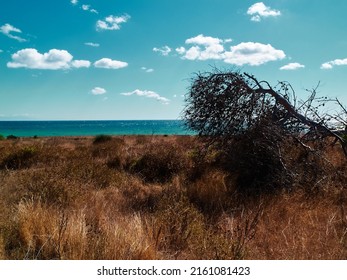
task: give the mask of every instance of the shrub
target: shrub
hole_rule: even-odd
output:
[[[108,135],[100,134],[102,135],[97,135],[94,139],[93,144],[95,144],[104,143],[112,140],[112,136]]]
[[[184,163],[184,160],[175,147],[161,144],[153,145],[145,148],[145,152],[139,157],[131,162],[127,167],[130,172],[138,175],[147,182],[152,183],[164,183],[169,181],[176,174],[180,171]]]
[[[18,137],[14,135],[9,135],[8,134],[7,139],[12,140],[18,139]]]
[[[18,169],[27,168],[31,166],[35,161],[35,157],[37,156],[38,152],[34,147],[23,147],[23,148],[5,157],[1,165],[0,166],[1,168],[14,169]]]
[[[120,157],[118,156],[113,157],[111,160],[110,159],[107,163],[107,166],[110,168],[118,170],[121,170],[122,168],[122,161]]]
[[[277,126],[263,124],[248,131],[239,137],[234,139],[234,143],[230,146],[230,150],[227,151],[226,164],[225,168],[232,173],[237,175],[237,187],[239,191],[254,195],[261,193],[265,193],[274,192],[290,185],[290,173],[284,165],[281,147],[286,139],[282,132]]]
[[[0,141],[5,139],[5,137],[4,136],[0,134]]]

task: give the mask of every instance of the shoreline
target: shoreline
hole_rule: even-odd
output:
[[[74,137],[91,136],[104,135],[117,136],[140,135],[194,135],[184,124],[182,120],[128,120],[126,121],[12,121],[0,122],[0,135],[7,137],[11,135],[18,137],[49,137],[64,136]]]
[[[153,137],[157,138],[161,137],[165,138],[170,137],[195,137],[199,135],[187,134],[112,134],[98,134],[96,135],[77,135],[75,136],[71,135],[59,136],[61,135],[55,136],[24,136],[10,135],[6,136],[13,136],[16,138],[7,138],[4,136],[5,137],[2,141],[8,140],[10,141],[24,139],[44,139],[55,138],[71,140],[76,139],[92,139],[99,136],[109,136],[113,138],[122,138],[127,137],[125,138],[144,137]]]

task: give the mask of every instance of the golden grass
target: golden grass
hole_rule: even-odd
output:
[[[211,153],[210,161],[201,162],[196,148],[199,144],[194,137],[164,136],[129,136],[125,137],[115,137],[104,142],[93,144],[93,138],[49,138],[10,140],[0,141],[0,259],[227,259],[347,259],[347,193],[344,180],[347,169],[346,160],[336,148],[327,148],[325,156],[336,169],[333,173],[323,176],[318,183],[310,179],[300,180],[312,185],[249,197],[237,191],[237,174],[229,173],[215,165],[216,155]],[[317,187],[312,191],[313,184]]]
[[[347,231],[346,216],[344,210],[347,201],[340,202],[334,197],[320,197],[310,201],[302,194],[298,193],[293,195],[283,195],[271,204],[270,211],[266,211],[259,222],[257,232],[257,238],[253,240],[250,245],[253,249],[250,255],[251,258],[271,259],[346,259],[347,247]],[[269,246],[272,244],[276,244],[276,246]]]

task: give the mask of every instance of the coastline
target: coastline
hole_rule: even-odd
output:
[[[105,121],[0,121],[0,135],[6,137],[9,135],[13,135],[19,137],[32,137],[69,136],[75,137],[86,136],[94,136],[102,134],[109,135],[190,135],[194,133],[186,129],[182,120],[135,120],[117,121],[107,120]]]

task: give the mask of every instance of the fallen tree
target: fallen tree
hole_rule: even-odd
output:
[[[219,156],[218,162],[219,166],[236,176],[238,187],[253,194],[260,191],[280,189],[285,186],[302,185],[306,188],[313,188],[331,173],[332,164],[325,159],[321,152],[324,145],[339,143],[346,157],[347,155],[347,139],[344,129],[347,112],[338,99],[331,99],[316,96],[319,85],[308,91],[309,95],[306,100],[299,100],[292,86],[287,82],[279,82],[274,88],[266,81],[262,81],[249,74],[236,71],[221,72],[215,69],[213,72],[199,73],[194,76],[186,98],[186,106],[183,112],[183,118],[188,128],[198,133],[201,140],[205,142],[205,155],[212,150]],[[334,103],[339,111],[333,114],[323,110],[327,105]]]
[[[302,139],[311,140],[329,137],[335,138],[335,142],[339,142],[347,157],[347,141],[344,131],[341,127],[346,127],[347,111],[338,99],[329,99],[325,97],[316,97],[317,89],[319,85],[311,90],[307,90],[310,94],[307,100],[298,101],[295,91],[288,82],[280,82],[274,88],[266,81],[260,81],[250,74],[235,71],[223,72],[216,70],[213,72],[199,73],[194,77],[186,99],[186,107],[182,115],[188,128],[196,132],[201,136],[208,136],[212,141],[224,139],[239,135],[262,123],[277,125],[285,134],[290,135],[301,141]],[[329,103],[334,103],[341,111],[333,115],[320,110]]]

